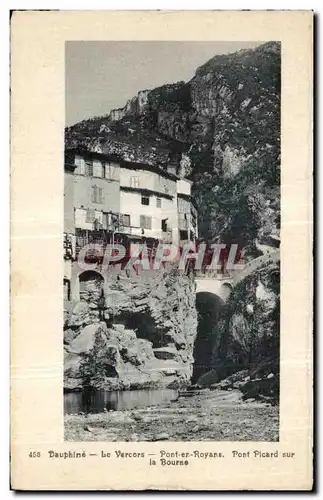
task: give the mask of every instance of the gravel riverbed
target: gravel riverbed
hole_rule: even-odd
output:
[[[163,403],[159,405],[123,411],[106,411],[101,413],[85,414],[71,414],[65,415],[65,441],[106,441],[110,442],[141,441],[279,441],[279,407],[250,399],[243,402],[241,392],[237,390],[226,391],[220,390],[204,390],[191,395],[181,396],[175,401]]]

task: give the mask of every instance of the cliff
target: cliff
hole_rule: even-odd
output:
[[[226,389],[238,389],[242,391],[245,398],[261,398],[277,402],[279,394],[279,349],[280,327],[280,272],[279,265],[273,263],[266,268],[256,271],[241,281],[233,291],[228,301],[220,312],[216,327],[210,334],[210,341],[213,355],[208,360],[210,370],[198,378],[197,386]]]

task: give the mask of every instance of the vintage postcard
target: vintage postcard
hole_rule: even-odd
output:
[[[47,11],[13,12],[11,27],[11,271],[12,275],[11,408],[11,483],[14,490],[311,490],[313,484],[312,317],[312,177],[313,13],[309,11],[180,11]]]

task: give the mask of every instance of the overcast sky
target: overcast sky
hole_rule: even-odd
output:
[[[112,109],[124,106],[127,100],[135,95],[139,90],[152,89],[163,84],[176,82],[181,80],[188,81],[193,77],[196,69],[215,55],[229,53],[244,48],[254,47],[263,42],[110,42],[74,41],[66,43],[66,125],[71,125],[90,117],[106,114]]]

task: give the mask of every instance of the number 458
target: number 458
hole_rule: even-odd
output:
[[[42,454],[38,451],[30,451],[29,456],[29,458],[39,458],[41,455]]]

